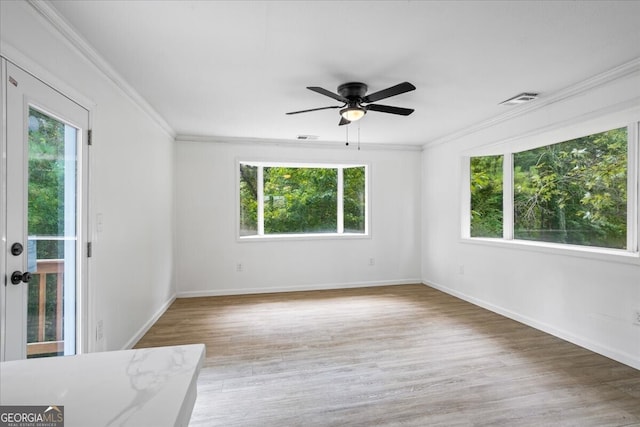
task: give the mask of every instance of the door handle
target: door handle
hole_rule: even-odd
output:
[[[23,273],[19,271],[14,271],[11,276],[11,283],[15,285],[21,284],[19,283],[21,282],[28,283],[31,279],[32,278],[32,274],[28,271]]]

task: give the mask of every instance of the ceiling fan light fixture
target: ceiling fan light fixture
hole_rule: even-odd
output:
[[[350,122],[356,121],[365,116],[366,110],[361,107],[357,106],[351,106],[340,110],[340,115],[346,120]]]

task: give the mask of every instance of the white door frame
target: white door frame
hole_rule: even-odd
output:
[[[21,266],[21,271],[26,271],[26,255],[19,261],[10,258],[9,248],[17,233],[21,233],[26,248],[26,224],[23,219],[18,232],[8,224],[16,225],[14,209],[10,211],[7,202],[17,189],[8,187],[8,182],[19,180],[19,176],[8,177],[8,162],[13,162],[16,154],[9,154],[12,158],[7,157],[9,142],[16,138],[24,140],[24,135],[29,105],[45,111],[55,112],[55,117],[81,128],[78,147],[78,158],[77,231],[78,241],[76,257],[76,279],[77,283],[75,315],[76,321],[75,351],[80,354],[88,350],[88,278],[87,243],[89,239],[88,225],[89,211],[88,195],[89,183],[88,168],[89,164],[88,132],[90,120],[90,111],[14,64],[0,57],[0,73],[2,77],[0,85],[0,115],[3,125],[0,134],[0,146],[3,154],[0,163],[3,173],[0,177],[0,198],[2,202],[0,212],[0,226],[2,233],[2,245],[3,253],[0,260],[3,276],[0,286],[0,330],[2,337],[0,341],[0,360],[6,360],[26,357],[26,292],[27,286],[20,285],[23,298],[19,303],[25,307],[22,311],[21,331],[15,330],[15,325],[10,322],[15,315],[15,308],[7,298],[16,299],[16,289],[9,282],[10,271]],[[9,113],[9,106],[15,109],[15,102],[22,103],[22,123],[19,130],[15,130],[15,113]],[[8,340],[22,339],[22,349],[18,352],[8,348]],[[65,117],[58,105],[66,105],[75,117]],[[37,91],[38,95],[34,98],[31,93]],[[15,160],[24,163],[24,158]],[[26,177],[21,180],[26,184]],[[20,190],[24,194],[27,189]]]

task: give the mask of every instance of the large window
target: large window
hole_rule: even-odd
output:
[[[362,235],[367,234],[366,165],[316,165],[282,164],[258,162],[239,162],[239,236],[244,237],[250,236],[351,234]]]
[[[624,249],[626,245],[627,233],[627,128],[621,128],[513,154],[514,178],[514,237],[520,239]]]
[[[629,189],[634,189],[635,185],[630,177],[635,177],[637,173],[629,174],[629,168],[637,168],[636,162],[629,162],[629,152],[635,152],[635,142],[629,140],[636,134],[622,127],[562,142],[497,156],[480,156],[470,158],[470,237],[503,237],[524,240],[617,249],[627,249],[636,250],[632,233],[628,233],[629,223],[635,221],[636,208],[632,204],[636,197],[629,197]],[[503,215],[503,205],[508,208],[508,215]]]

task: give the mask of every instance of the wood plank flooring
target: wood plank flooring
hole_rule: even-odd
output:
[[[616,362],[423,285],[410,285],[373,288],[257,295],[178,299],[139,342],[136,348],[193,343],[207,344],[206,361],[198,381],[198,396],[190,426],[546,426],[640,426],[640,371]]]

